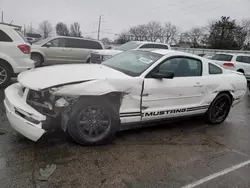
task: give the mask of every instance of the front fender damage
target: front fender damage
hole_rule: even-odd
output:
[[[121,106],[123,102],[124,97],[128,94],[130,100],[140,101],[140,98],[136,95],[141,93],[141,87],[138,85],[142,86],[141,82],[137,82],[136,84],[133,84],[129,81],[120,82],[122,81],[92,80],[85,82],[81,83],[77,83],[70,85],[69,84],[61,85],[58,87],[53,87],[45,89],[46,90],[37,91],[40,95],[40,106],[43,106],[43,108],[48,108],[44,111],[46,111],[47,122],[43,125],[46,130],[56,128],[52,124],[56,125],[60,124],[60,128],[66,131],[67,125],[70,118],[71,113],[74,106],[82,97],[107,97],[114,106],[118,113]],[[134,95],[130,95],[132,91],[135,86],[139,87],[137,88],[138,92]],[[42,110],[36,109],[40,112]]]

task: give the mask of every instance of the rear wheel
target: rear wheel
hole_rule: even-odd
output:
[[[101,145],[106,143],[112,139],[117,129],[118,123],[116,114],[113,110],[111,106],[112,105],[109,101],[105,100],[96,99],[90,100],[92,99],[83,99],[76,104],[73,108],[72,113],[70,116],[70,120],[67,127],[69,133],[73,139],[77,142],[82,145]]]
[[[218,95],[211,104],[207,112],[206,116],[209,123],[214,124],[218,124],[224,122],[228,115],[230,111],[232,103],[231,99],[229,95],[225,93],[222,93]]]
[[[11,70],[10,69],[7,65],[0,62],[0,88],[5,87],[9,84],[12,74]]]
[[[41,67],[43,63],[43,59],[42,55],[41,55],[37,53],[32,53],[31,55],[31,59],[34,61],[35,65],[35,67]]]

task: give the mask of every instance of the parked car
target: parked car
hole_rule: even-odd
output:
[[[13,128],[31,140],[36,141],[47,131],[55,129],[59,125],[64,131],[68,131],[72,138],[77,142],[84,145],[96,145],[105,143],[112,138],[116,131],[140,126],[147,122],[162,121],[166,119],[203,115],[210,124],[221,124],[227,117],[232,106],[240,102],[246,93],[246,79],[242,73],[228,70],[222,68],[204,58],[195,55],[182,52],[166,50],[141,50],[130,50],[115,56],[100,64],[81,64],[49,66],[27,71],[18,75],[18,82],[5,89],[5,98],[4,103],[8,119]]]
[[[72,37],[58,36],[54,37],[50,37],[40,41],[33,43],[31,50],[31,59],[33,59],[34,60],[37,67],[44,65],[55,64],[79,63],[89,63],[90,61],[90,55],[92,51],[92,50],[97,49],[105,49],[104,48],[103,44],[99,41],[88,39]]]
[[[114,49],[106,50],[94,50],[91,54],[91,63],[95,63],[99,64],[111,57],[122,52],[133,49],[143,49],[147,48],[158,49],[171,49],[170,45],[161,43],[144,41],[130,41]]]
[[[225,68],[243,73],[246,77],[247,81],[250,82],[250,54],[237,54],[221,53],[217,53],[211,58],[211,62],[217,63],[219,65]],[[250,87],[249,85],[249,89],[250,91]]]
[[[202,54],[198,54],[198,56],[203,57],[209,59],[211,59],[214,54],[210,53],[200,53]]]
[[[36,42],[40,40],[40,38],[26,37],[27,41],[31,44]]]
[[[19,30],[19,29],[12,26],[0,25],[0,87],[5,87],[9,82],[12,76],[26,70],[34,68],[34,63],[35,62],[30,59],[30,45],[26,40],[25,38]]]

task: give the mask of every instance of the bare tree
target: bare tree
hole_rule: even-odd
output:
[[[130,28],[129,32],[133,37],[134,35],[134,40],[141,41],[147,40],[148,36],[147,27],[146,25],[137,25],[139,26],[135,26],[131,28]]]
[[[191,45],[191,47],[196,47],[194,48],[200,47],[203,42],[205,34],[205,28],[203,27],[195,27],[197,28],[193,28],[189,31],[184,33],[183,36],[183,40]]]
[[[158,39],[160,39],[162,35],[162,31],[163,29],[160,22],[155,21],[151,21],[146,25],[146,29],[148,34],[148,40],[153,41],[151,42],[155,42]]]
[[[242,26],[247,33],[246,41],[244,42],[249,43],[250,43],[250,18],[248,21],[247,19],[242,21]]]
[[[40,34],[44,37],[42,38],[47,38],[52,33],[53,29],[52,25],[51,24],[48,20],[46,20],[42,22],[39,24],[39,30]]]
[[[110,44],[111,42],[109,38],[103,38],[101,39],[102,43],[106,45],[106,44]]]
[[[124,30],[121,34],[120,33],[118,37],[115,41],[115,43],[119,44],[123,44],[130,41],[131,40],[131,36],[129,32],[125,31]]]
[[[60,23],[57,23],[56,27],[56,31],[57,35],[62,36],[69,36],[70,35],[69,30],[67,26],[67,25],[62,22],[58,22]]]
[[[82,34],[80,28],[80,24],[77,22],[73,22],[75,23],[71,24],[70,29],[70,35],[74,37],[82,37]]]
[[[162,29],[161,38],[160,36],[160,41],[163,43],[169,43],[176,42],[176,38],[179,32],[177,27],[169,22],[165,23],[163,28]]]

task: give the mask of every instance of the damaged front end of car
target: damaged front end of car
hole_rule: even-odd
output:
[[[27,94],[26,103],[33,108],[38,112],[45,116],[46,116],[46,120],[42,122],[42,129],[46,130],[47,131],[53,130],[58,128],[62,128],[65,132],[67,124],[67,123],[69,119],[69,115],[71,111],[72,106],[78,101],[79,97],[80,96],[58,96],[53,92],[59,88],[48,88],[50,89],[46,89],[37,91],[30,89],[29,90]]]

